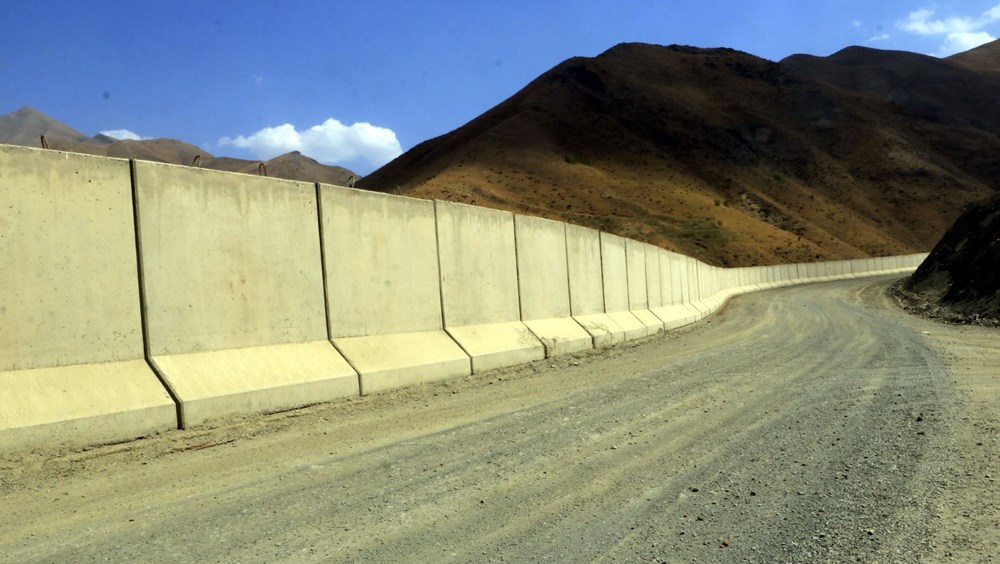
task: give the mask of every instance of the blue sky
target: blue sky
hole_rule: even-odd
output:
[[[266,159],[295,149],[329,164],[340,164],[365,175],[412,146],[460,126],[513,94],[543,72],[572,56],[595,56],[621,41],[736,48],[774,61],[796,53],[828,55],[852,44],[946,56],[1000,36],[1000,0],[961,0],[948,2],[847,0],[645,1],[641,0],[371,1],[170,1],[0,1],[0,115],[30,105],[85,133],[114,130],[118,136],[173,137],[195,144],[216,155]]]

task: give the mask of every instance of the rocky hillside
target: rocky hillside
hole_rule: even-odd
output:
[[[1000,43],[945,60],[915,54],[850,47],[829,57],[794,56],[777,63],[733,50],[635,44],[620,44],[597,57],[569,59],[536,79],[515,95],[457,130],[421,144],[361,181],[362,187],[470,203],[569,221],[648,241],[717,264],[728,266],[855,257],[926,251],[940,238],[964,204],[986,197],[1000,190],[1000,124],[994,93],[1000,91],[1000,75],[987,62],[1000,60]]]
[[[1000,326],[1000,224],[1000,194],[986,201],[971,206],[964,211],[923,263],[902,287],[902,294],[913,307],[921,312],[956,322],[975,323]]]

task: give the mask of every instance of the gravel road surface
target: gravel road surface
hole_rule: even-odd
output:
[[[1000,550],[1000,330],[942,325],[901,312],[885,293],[892,278],[817,284],[758,293],[734,299],[723,312],[693,326],[630,345],[341,402],[88,449],[6,453],[0,459],[0,561],[442,561],[803,562],[994,562]]]

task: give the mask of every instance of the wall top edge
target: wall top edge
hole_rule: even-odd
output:
[[[97,160],[104,160],[119,163],[128,163],[131,159],[76,152],[14,145],[0,143],[0,151],[7,153],[14,153],[18,152],[29,153],[33,153],[37,155],[57,156],[61,156],[66,159],[73,158]]]
[[[396,199],[401,199],[416,202],[424,202],[428,205],[433,205],[433,200],[378,191],[351,187],[328,183],[318,182],[321,190],[336,191],[340,191],[359,196],[363,196],[375,198]]]
[[[442,204],[446,206],[461,208],[470,208],[476,210],[486,210],[500,214],[509,215],[513,220],[514,212],[481,206],[474,205],[437,199],[433,199],[435,205]],[[401,195],[396,197],[402,197]]]
[[[178,164],[157,162],[138,159],[128,159],[135,162],[137,169],[146,168],[165,168],[179,170],[195,175],[201,174],[201,175],[236,178],[242,179],[248,182],[267,182],[267,181],[289,185],[294,185],[314,190],[316,183],[312,182],[285,179],[274,177],[261,176],[253,174],[229,171],[210,169]]]
[[[272,181],[301,186],[309,186],[345,190],[371,195],[375,197],[400,198],[411,200],[428,201],[422,198],[415,198],[408,196],[348,187],[327,183],[311,182],[255,175],[246,173],[219,170],[131,158],[114,157],[69,151],[30,147],[0,143],[0,152],[63,156],[65,158],[89,159],[104,160],[117,163],[135,162],[142,167],[171,167],[188,171],[197,174],[235,175],[244,178]],[[599,233],[602,238],[606,236],[648,245],[667,253],[687,258],[702,264],[708,264],[688,256],[637,240],[587,227],[550,219],[480,206],[444,200],[433,199],[435,206],[438,202],[448,205],[491,211],[516,217],[517,216],[563,224],[576,229],[585,229]],[[809,263],[786,263],[776,265],[724,268],[726,270],[736,270],[742,268],[757,268],[773,266],[832,263],[858,260],[897,257],[926,257],[930,251],[900,255],[888,255],[872,257],[861,257],[854,259],[840,259],[829,261],[816,261]]]

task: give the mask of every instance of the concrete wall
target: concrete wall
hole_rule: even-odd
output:
[[[649,332],[645,324],[629,311],[629,289],[625,239],[619,236],[601,232],[600,237],[604,291],[605,313],[625,331],[625,339],[630,340],[645,337]]]
[[[137,161],[135,165],[136,192],[147,314],[149,355],[180,403],[181,425],[188,426],[226,414],[284,409],[360,393],[356,374],[328,341],[315,185],[225,172]]]
[[[0,145],[0,450],[32,445],[123,440],[176,427],[174,403],[145,361],[137,270],[136,244],[128,161]]]
[[[0,447],[119,440],[229,414],[276,410],[463,374],[612,343],[693,322],[717,310],[733,294],[815,280],[913,270],[926,255],[725,270],[707,265],[688,257],[582,227],[459,204],[429,202],[340,188],[144,162],[127,161],[0,146],[0,435]]]
[[[359,374],[361,394],[471,373],[471,359],[443,329],[440,280],[434,202],[327,185],[320,185],[319,190],[329,332],[334,344]]]
[[[602,260],[600,232],[586,227],[567,224],[566,228],[567,248],[567,260],[571,313],[573,317],[591,336],[595,347],[605,347],[625,340],[625,330],[605,313],[603,266]]]
[[[645,244],[631,239],[625,239],[626,265],[628,284],[628,309],[646,328],[647,335],[651,335],[663,330],[663,322],[649,310],[647,264]]]
[[[441,201],[435,201],[445,329],[471,357],[474,372],[545,358],[545,347],[520,320],[520,311],[516,251],[513,213]]]
[[[521,319],[545,346],[547,356],[576,352],[592,348],[593,342],[591,336],[571,316],[565,223],[515,214],[515,230],[517,269],[518,273]]]

